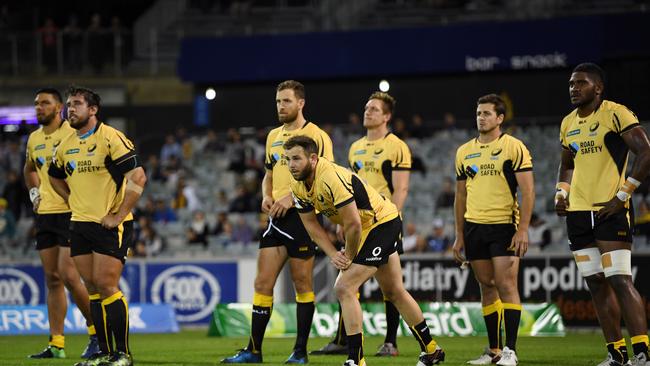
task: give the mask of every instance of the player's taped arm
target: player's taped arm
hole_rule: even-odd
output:
[[[118,210],[115,214],[120,222],[130,213],[143,191],[147,180],[146,175],[143,168],[138,166],[124,174],[127,181],[125,189],[125,196]]]
[[[556,189],[555,200],[557,203],[557,200],[561,198],[566,200],[570,191],[570,184],[566,182],[558,182],[556,185]]]

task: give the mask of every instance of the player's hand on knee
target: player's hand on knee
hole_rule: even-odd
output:
[[[262,201],[261,208],[263,213],[268,214],[270,214],[270,211],[274,203],[274,202],[273,198],[269,196],[265,196]]]
[[[461,264],[465,262],[466,260],[465,256],[461,253],[464,251],[464,240],[459,238],[456,238],[452,247],[453,254],[456,261]]]
[[[271,217],[276,218],[280,218],[285,216],[287,212],[293,205],[293,200],[291,195],[287,195],[287,196],[277,201],[272,205],[270,212]]]
[[[594,204],[596,206],[603,207],[595,214],[596,218],[603,219],[607,218],[610,216],[619,212],[623,209],[625,205],[625,201],[620,200],[619,198],[615,196],[607,202],[603,202]]]
[[[337,269],[342,270],[346,270],[351,266],[352,262],[344,253],[344,251],[338,251],[331,257],[330,258],[331,262]]]
[[[564,198],[560,197],[556,197],[555,206],[555,210],[558,216],[567,216],[568,202],[569,201]]]

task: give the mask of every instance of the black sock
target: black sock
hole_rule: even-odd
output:
[[[349,355],[348,353],[348,358],[354,361],[358,366],[360,361],[363,357],[363,336],[361,332],[356,334],[347,336]]]
[[[488,333],[489,347],[491,349],[502,349],[501,325],[503,320],[502,307],[501,301],[497,300],[496,302],[487,306],[482,307],[482,310],[487,332]]]
[[[634,355],[644,354],[648,357],[648,346],[650,342],[648,335],[644,334],[645,335],[632,336],[631,339]]]
[[[126,299],[120,290],[118,292],[103,300],[101,304],[102,305],[102,309],[108,321],[110,333],[113,335],[116,345],[116,350],[130,355],[129,344],[129,328],[128,305]]]
[[[294,350],[306,351],[307,344],[312,324],[314,311],[315,311],[314,296],[313,292],[302,294],[298,294],[296,298],[297,302],[296,310],[297,324],[297,336]]]
[[[427,324],[425,319],[422,322],[418,324],[411,327],[410,328],[414,336],[418,342],[420,346],[422,352],[429,353],[434,352],[437,344],[432,338]]]
[[[247,347],[248,350],[254,353],[261,353],[264,334],[272,312],[273,296],[264,295],[262,294],[254,293],[252,315],[251,334],[249,339],[249,343]]]
[[[626,344],[624,339],[620,339],[619,341],[607,343],[608,352],[612,357],[612,359],[622,364],[628,363],[629,357],[627,351]]]
[[[520,321],[521,313],[522,306],[520,304],[504,303],[504,320],[505,328],[506,346],[511,350],[515,351],[518,334],[518,330]]]
[[[99,294],[94,294],[89,296],[90,302],[91,317],[95,326],[96,332],[97,337],[99,346],[102,353],[108,353],[112,352],[113,348],[112,341],[112,336],[105,325],[105,320],[103,314],[100,296]]]
[[[399,325],[400,321],[400,314],[398,310],[393,303],[387,300],[384,300],[385,305],[386,321],[386,334],[385,338],[384,343],[390,343],[397,347],[396,338]]]
[[[338,311],[339,315],[339,319],[337,331],[334,340],[331,342],[340,345],[346,345],[347,343],[347,336],[345,328],[345,326],[342,314],[342,309],[340,304],[339,302]]]

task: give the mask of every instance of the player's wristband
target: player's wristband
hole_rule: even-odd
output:
[[[632,196],[628,193],[622,190],[619,190],[616,194],[616,196],[620,201],[625,202]]]
[[[556,192],[555,196],[556,200],[560,198],[566,199],[569,193],[570,189],[570,184],[569,184],[565,182],[558,182],[556,186]]]
[[[628,177],[616,195],[620,200],[624,202],[628,200],[631,196],[634,191],[640,186],[641,182],[636,179],[632,177]]]
[[[31,201],[33,205],[36,199],[40,199],[40,195],[39,190],[37,187],[32,187],[29,191],[30,201]]]

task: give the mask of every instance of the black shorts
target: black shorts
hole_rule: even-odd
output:
[[[515,256],[514,250],[508,250],[514,236],[516,229],[514,224],[481,224],[465,221],[464,230],[465,253],[467,261],[489,259],[501,256]]]
[[[370,230],[365,239],[361,244],[362,246],[360,250],[353,260],[353,263],[369,266],[373,266],[378,267],[384,264],[388,261],[390,255],[396,251],[398,243],[401,239],[402,227],[402,223],[401,218],[397,217],[392,220],[379,225]]]
[[[70,225],[71,231],[71,256],[90,254],[94,252],[111,256],[121,260],[123,264],[126,259],[129,247],[131,247],[133,239],[133,220],[123,222],[123,223],[112,229],[106,229],[100,224],[93,222],[80,222],[72,221]]]
[[[56,213],[52,214],[42,214],[36,215],[36,249],[41,250],[57,246],[69,247],[70,233],[70,223],[71,213]]]
[[[596,212],[592,211],[572,211],[568,212],[566,222],[570,248],[571,251],[581,250],[592,245],[597,241],[614,241],[632,243],[633,239],[632,234],[632,229],[634,225],[633,215],[626,209],[605,219],[599,219],[595,217]]]
[[[283,218],[269,219],[269,224],[260,241],[259,249],[272,247],[285,246],[289,257],[294,258],[310,258],[314,256],[316,251],[316,246],[305,229],[299,216],[297,209],[291,207]]]

